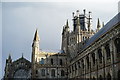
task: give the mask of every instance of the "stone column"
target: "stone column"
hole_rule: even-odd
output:
[[[104,68],[103,69],[104,79],[106,77],[105,74],[105,68],[106,60],[106,56],[105,47],[103,46],[101,47],[102,51],[102,64]]]
[[[98,57],[97,50],[95,50],[94,54],[95,52],[95,59],[96,71],[96,76],[97,80],[98,80]]]
[[[115,68],[116,66],[114,64],[116,60],[116,54],[114,42],[111,38],[110,45],[110,49],[111,59],[112,69],[112,80],[115,80],[113,78],[117,78],[116,77],[115,74],[116,76]]]

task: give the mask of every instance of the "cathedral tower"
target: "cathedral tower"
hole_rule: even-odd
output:
[[[68,39],[70,31],[68,20],[67,20],[65,25],[63,26],[62,39],[62,43],[61,50],[63,50],[66,54],[68,46],[68,41],[69,37]]]
[[[37,56],[39,53],[39,41],[40,41],[38,33],[38,29],[36,29],[36,30],[33,41],[32,46],[32,62],[31,60],[32,64],[32,78],[36,77],[35,76],[35,70],[36,68],[35,63],[37,62],[36,59],[37,61]]]
[[[5,72],[5,78],[7,78],[11,77],[10,74],[10,68],[12,63],[12,59],[10,53],[8,59],[6,59],[6,63]]]

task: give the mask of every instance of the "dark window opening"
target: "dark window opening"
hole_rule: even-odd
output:
[[[114,44],[115,42],[116,52],[119,53],[120,53],[120,38],[115,39],[115,40]]]
[[[78,60],[78,67],[81,68],[80,63]]]
[[[75,70],[77,70],[77,66],[75,62]]]
[[[89,57],[87,55],[86,59],[87,63],[87,67],[89,70]]]
[[[64,76],[65,74],[64,70],[61,70],[61,76]]]
[[[84,62],[82,58],[81,63],[82,63],[82,67],[84,70]]]
[[[41,71],[41,75],[44,76],[45,76],[45,69],[42,69]]]
[[[120,70],[119,70],[117,75],[118,79],[119,80],[120,80]]]
[[[95,64],[95,53],[92,54],[92,60],[94,66]]]
[[[36,74],[38,74],[38,70],[36,70]]]
[[[103,80],[102,75],[100,75],[99,78],[99,80]]]
[[[107,79],[107,80],[111,80],[111,76],[108,72]]]
[[[98,51],[99,62],[102,63],[102,50],[100,48]]]
[[[60,59],[60,64],[62,67],[63,64],[62,59]]]
[[[109,45],[108,43],[105,47],[107,59],[110,59],[110,50]]]
[[[51,59],[51,63],[53,66],[53,59]]]
[[[96,80],[96,78],[94,76],[92,80]]]
[[[56,70],[52,69],[51,74],[52,77],[55,77],[55,71]]]

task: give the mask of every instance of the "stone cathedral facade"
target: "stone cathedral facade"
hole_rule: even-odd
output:
[[[100,20],[98,19],[97,25],[97,29],[96,30],[92,30],[92,21],[91,12],[86,13],[84,9],[82,14],[81,15],[78,9],[75,14],[73,11],[73,28],[71,32],[69,24],[68,19],[63,27],[61,48],[58,52],[50,51],[52,52],[42,51],[39,46],[40,42],[40,39],[39,34],[37,29],[36,31],[33,39],[32,48],[31,61],[29,61],[22,56],[22,57],[15,61],[12,61],[11,54],[6,61],[5,72],[4,79],[14,78],[37,79],[47,79],[45,80],[54,79],[65,79],[63,80],[72,79],[87,79],[92,80],[90,79],[97,80],[105,80],[103,79],[110,80],[120,80],[120,13],[119,13],[106,24],[100,24]]]

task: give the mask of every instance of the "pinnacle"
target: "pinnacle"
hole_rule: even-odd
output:
[[[34,39],[35,41],[39,41],[38,29],[37,28],[35,34]]]

